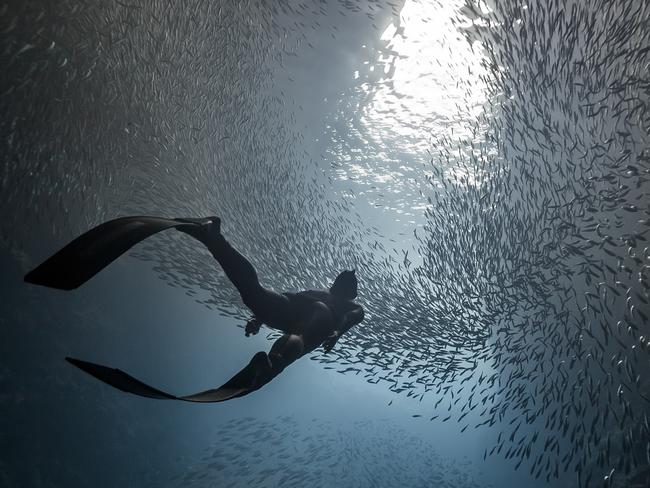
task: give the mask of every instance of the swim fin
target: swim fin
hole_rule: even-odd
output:
[[[108,367],[93,363],[80,360],[74,358],[66,357],[66,361],[98,379],[122,391],[146,397],[160,399],[177,399],[174,396],[156,389],[142,382],[118,369]]]
[[[192,225],[200,225],[209,219],[173,219],[145,216],[135,216],[115,219],[104,223],[88,231],[75,239],[36,268],[25,275],[24,280],[29,283],[65,290],[75,289],[84,283],[139,242],[156,233],[171,228]]]
[[[122,391],[145,397],[157,399],[171,399],[192,402],[208,403],[213,402],[221,402],[246,395],[260,388],[277,375],[263,367],[263,362],[259,360],[259,354],[266,357],[266,353],[261,352],[256,354],[249,364],[227,382],[219,388],[208,390],[194,394],[180,397],[164,392],[148,385],[120,370],[81,360],[67,357],[66,360],[75,366],[98,379]]]

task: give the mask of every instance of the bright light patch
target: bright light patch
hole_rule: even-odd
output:
[[[441,4],[433,0],[408,0],[398,16],[381,34],[381,38],[365,46],[367,57],[360,59],[353,74],[355,81],[354,96],[344,99],[342,112],[332,133],[332,144],[329,149],[334,161],[348,163],[335,165],[334,174],[344,187],[352,187],[362,202],[377,210],[375,226],[386,235],[399,235],[401,247],[405,248],[413,227],[422,227],[426,220],[423,210],[429,204],[425,192],[436,185],[428,165],[436,146],[436,141],[445,139],[445,147],[453,146],[454,140],[463,154],[451,154],[450,158],[459,156],[464,158],[473,147],[469,142],[481,136],[473,133],[486,102],[488,88],[483,80],[488,79],[482,66],[483,50],[470,44],[463,33],[475,23],[480,29],[489,28],[478,15],[470,16],[463,10],[466,0],[449,0]],[[479,176],[463,165],[451,164],[440,169],[455,178],[458,186],[480,185]]]
[[[401,12],[399,22],[390,24],[380,38],[386,43],[380,58],[382,79],[367,86],[368,91],[372,91],[373,101],[368,106],[366,112],[367,128],[380,144],[396,144],[409,153],[416,148],[423,151],[430,147],[430,134],[465,136],[466,120],[473,119],[478,115],[485,100],[485,87],[479,76],[483,73],[479,49],[473,51],[452,20],[464,5],[463,1],[446,2],[442,5],[436,2],[418,1],[407,1]]]

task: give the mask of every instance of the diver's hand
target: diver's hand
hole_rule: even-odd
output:
[[[365,315],[362,306],[358,306],[350,311],[344,314],[343,319],[343,330],[347,330],[359,323],[363,320]]]
[[[334,331],[324,340],[322,344],[324,348],[325,353],[329,353],[332,349],[338,340],[340,336],[340,335],[338,331]]]
[[[246,337],[250,336],[252,333],[252,335],[256,335],[259,331],[262,324],[262,322],[256,318],[254,317],[247,322],[245,329],[245,333]]]

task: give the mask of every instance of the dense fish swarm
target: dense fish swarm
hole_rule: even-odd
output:
[[[206,449],[203,458],[172,479],[180,486],[211,486],[236,487],[242,486],[331,487],[343,483],[347,486],[401,486],[418,487],[467,488],[490,487],[478,480],[480,472],[466,460],[459,462],[448,459],[438,453],[434,443],[428,443],[398,428],[370,421],[359,421],[350,426],[342,426],[337,422],[316,419],[298,421],[291,416],[266,421],[250,417],[227,422],[217,433],[218,444]]]
[[[475,136],[460,146],[442,139],[435,146],[432,164],[432,207],[427,210],[427,235],[420,243],[426,266],[418,272],[449,284],[430,288],[456,299],[442,302],[440,314],[452,322],[459,314],[454,308],[461,304],[478,331],[465,330],[470,338],[489,333],[481,350],[470,357],[486,362],[494,372],[480,376],[462,412],[478,407],[480,423],[505,425],[494,449],[548,480],[564,471],[576,472],[578,485],[593,486],[598,476],[608,485],[646,485],[650,472],[650,392],[648,337],[650,252],[647,239],[650,223],[648,128],[650,124],[648,64],[650,60],[649,13],[647,4],[636,2],[532,2],[526,5],[502,1],[491,9],[468,5],[474,24],[466,28],[467,39],[486,52],[488,103],[476,125]],[[450,390],[459,394],[468,372],[452,372],[456,379]]]
[[[341,268],[357,267],[367,319],[344,338],[330,356],[316,355],[314,359],[416,398],[437,410],[431,418],[459,422],[459,430],[484,426],[497,433],[491,454],[502,455],[546,480],[575,471],[577,485],[644,486],[650,476],[649,249],[650,8],[646,1],[541,1],[458,3],[451,20],[466,46],[483,60],[473,67],[458,57],[451,65],[421,60],[433,72],[448,72],[464,94],[484,86],[484,99],[477,116],[457,99],[454,117],[419,117],[430,137],[429,153],[407,153],[411,139],[373,142],[361,119],[382,89],[395,104],[384,110],[402,124],[412,114],[390,82],[401,55],[378,35],[392,22],[401,36],[400,2],[191,2],[175,7],[166,2],[16,2],[0,8],[1,56],[7,74],[0,79],[1,143],[6,163],[0,170],[3,211],[0,234],[12,247],[21,248],[39,223],[42,236],[56,235],[61,242],[107,218],[125,214],[222,215],[225,235],[256,263],[263,283],[281,291],[327,286]],[[235,291],[204,252],[182,237],[164,235],[144,244],[136,254],[153,262],[161,277],[212,308],[232,316],[247,317]],[[359,26],[377,33],[365,47],[368,65],[385,67],[346,81],[322,103],[288,91],[300,60],[323,55],[325,42],[352,44]],[[379,201],[380,191],[372,183],[373,170],[382,172],[386,153],[399,168],[379,219],[392,219],[421,205],[420,225],[403,225],[397,242],[359,210],[362,200]],[[417,2],[433,16],[443,3]],[[311,116],[327,110],[324,130]],[[346,172],[358,158],[366,171]],[[453,50],[442,41],[441,53]]]

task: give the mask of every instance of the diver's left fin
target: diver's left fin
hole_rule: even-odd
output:
[[[25,275],[24,280],[29,283],[65,290],[75,289],[87,281],[108,265],[135,245],[150,236],[160,231],[181,225],[179,221],[165,218],[145,216],[134,216],[115,219],[104,223],[88,231],[75,239],[37,267]]]

